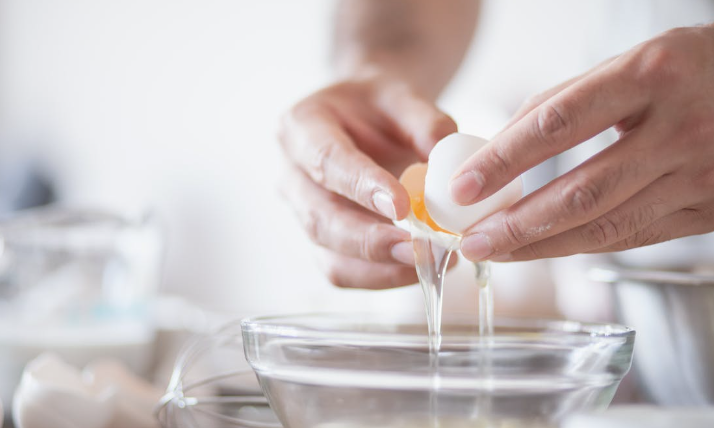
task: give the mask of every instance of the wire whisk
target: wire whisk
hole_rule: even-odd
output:
[[[219,426],[250,428],[283,428],[270,408],[262,392],[255,376],[244,357],[240,322],[234,321],[207,335],[197,336],[185,344],[175,362],[170,380],[165,394],[155,408],[155,415],[163,428],[193,428]]]

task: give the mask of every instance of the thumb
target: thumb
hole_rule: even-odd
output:
[[[381,109],[393,122],[404,139],[423,160],[427,160],[429,154],[438,141],[452,133],[457,132],[457,125],[451,117],[442,111],[431,101],[415,93],[410,89],[403,87],[397,87],[380,93],[377,104]]]

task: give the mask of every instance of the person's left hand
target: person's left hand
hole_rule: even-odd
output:
[[[454,175],[450,190],[452,198],[459,204],[468,205],[486,198],[528,169],[614,126],[620,136],[617,142],[512,206],[477,223],[466,234],[461,246],[464,257],[473,260],[515,261],[571,255],[577,253],[618,251],[652,244],[680,237],[714,231],[714,27],[704,26],[671,30],[578,77],[542,94],[523,107],[511,123],[482,150],[467,160]]]

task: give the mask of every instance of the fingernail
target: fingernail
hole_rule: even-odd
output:
[[[484,260],[494,252],[493,248],[487,236],[481,233],[477,233],[466,237],[462,241],[461,246],[461,250],[464,256],[470,260],[475,261],[480,261]]]
[[[383,191],[378,191],[372,196],[372,201],[375,208],[383,215],[391,219],[396,219],[396,213],[395,209],[394,204],[390,195]]]
[[[483,183],[479,176],[473,170],[462,174],[452,180],[449,187],[450,195],[453,201],[459,204],[466,205],[474,202],[481,192],[483,187]]]
[[[391,250],[391,254],[394,259],[402,263],[414,266],[415,262],[412,243],[408,241],[404,241],[396,244],[392,246]]]

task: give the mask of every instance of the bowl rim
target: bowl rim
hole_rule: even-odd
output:
[[[315,340],[326,343],[354,344],[369,343],[416,344],[423,344],[427,336],[426,332],[413,333],[385,331],[349,331],[334,329],[317,329],[306,326],[285,324],[285,322],[314,318],[319,319],[353,320],[357,321],[377,319],[386,315],[396,315],[373,312],[307,312],[302,313],[249,317],[240,321],[243,334],[267,334],[287,338]],[[521,334],[497,334],[490,336],[455,334],[444,335],[444,340],[473,343],[479,343],[486,339],[502,343],[530,341],[541,341],[545,338],[562,342],[564,338],[583,338],[619,341],[629,338],[634,338],[636,332],[633,328],[615,323],[602,323],[552,319],[517,317],[496,317],[493,323],[497,326],[543,329],[537,338]],[[475,319],[475,314],[470,314],[465,319],[466,313],[445,314],[443,325],[447,325],[456,318],[467,320]],[[423,312],[420,316],[409,312],[397,314],[410,316],[410,322],[405,321],[395,324],[411,325],[422,321],[426,323]],[[582,333],[578,335],[571,335],[566,333]],[[475,327],[477,323],[469,323]],[[380,324],[376,321],[370,324]]]

